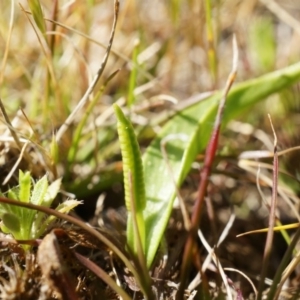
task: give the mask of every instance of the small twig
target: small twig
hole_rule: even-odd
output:
[[[267,274],[270,257],[272,247],[272,243],[274,235],[273,229],[275,225],[276,212],[277,202],[277,196],[278,190],[277,192],[278,180],[278,167],[277,144],[277,138],[272,122],[270,115],[268,115],[274,136],[274,147],[273,170],[273,176],[272,197],[271,206],[270,208],[269,227],[267,235],[265,247],[263,260],[263,264],[260,278],[257,298],[258,300],[262,298],[262,295],[264,287],[264,280]]]
[[[2,184],[3,185],[7,184],[10,179],[13,175],[20,163],[23,157],[27,146],[30,142],[31,141],[27,141],[23,146],[21,150],[20,154],[16,162],[12,168],[11,168],[9,173],[8,174],[5,178]]]
[[[234,268],[224,268],[224,271],[228,271],[235,272],[241,275],[242,276],[248,281],[252,288],[256,296],[257,296],[257,290],[253,282],[252,281],[246,274],[239,270]]]
[[[175,104],[174,105],[174,106],[167,110],[165,110],[159,114],[158,115],[158,116],[150,120],[150,126],[155,126],[164,122],[178,113],[189,107],[204,101],[208,99],[216,92],[214,91],[210,91],[212,92],[207,92],[201,93],[194,95]]]
[[[211,261],[213,253],[214,253],[214,249],[211,248],[211,249],[203,263],[201,269],[192,282],[189,284],[188,289],[189,290],[191,291],[196,289],[196,288],[200,283],[202,279],[200,275],[204,273],[206,270]],[[223,241],[224,241],[228,234],[233,224],[235,219],[235,215],[232,213],[229,219],[226,224],[226,225],[218,239],[218,241],[216,247],[219,247]],[[198,232],[198,235],[202,234],[201,233],[200,229]]]
[[[278,193],[288,205],[295,216],[299,221],[300,223],[300,215],[296,208],[293,202],[298,203],[299,202],[299,198],[291,192],[291,190],[283,186],[278,186]],[[254,175],[257,173],[257,169],[252,168],[251,166],[255,165],[255,163],[250,161],[245,161],[241,160],[243,161],[239,161],[238,166]],[[270,187],[272,187],[273,183],[271,179],[266,175],[262,174],[260,174],[260,179],[262,182]]]
[[[260,176],[261,166],[259,163],[258,166],[256,178],[256,187],[261,199],[263,203],[266,207],[269,211],[270,210],[270,206],[261,188],[260,181]]]
[[[78,112],[85,105],[88,100],[90,95],[93,93],[94,89],[100,78],[103,72],[107,62],[110,52],[114,38],[115,31],[118,17],[119,9],[119,2],[120,1],[116,0],[114,2],[114,19],[108,46],[106,52],[99,69],[93,80],[88,88],[86,92],[75,108],[65,121],[64,123],[59,129],[56,135],[56,141],[59,142],[64,133],[65,133],[74,120],[75,116]]]
[[[22,145],[20,141],[19,142],[19,137],[17,135],[9,118],[6,112],[5,108],[1,99],[0,97],[0,109],[8,126],[7,126],[12,136],[20,151],[21,151],[22,147]]]
[[[228,235],[230,230],[232,227],[235,220],[235,216],[236,217],[234,213],[232,211],[232,213],[229,219],[226,223],[226,225],[221,234],[219,237],[217,245],[218,248],[221,245]]]
[[[274,153],[269,151],[259,150],[255,151],[247,151],[243,152],[239,155],[239,159],[253,159],[266,158],[270,158],[274,156]],[[278,157],[289,153],[294,151],[298,151],[300,150],[300,146],[295,146],[287,149],[283,150],[277,152]]]
[[[228,282],[227,277],[222,267],[220,262],[215,253],[214,249],[209,246],[211,245],[209,245],[201,231],[202,230],[198,230],[198,235],[202,244],[210,255],[219,272],[224,284],[226,289],[227,295],[226,299],[231,300],[233,300],[232,295]]]

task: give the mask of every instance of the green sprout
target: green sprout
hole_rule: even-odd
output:
[[[118,105],[114,104],[115,113],[118,121],[117,125],[123,161],[124,186],[125,190],[125,204],[128,212],[127,229],[127,244],[136,255],[138,252],[138,239],[140,239],[142,248],[145,254],[146,247],[145,244],[145,226],[143,216],[143,210],[144,210],[146,201],[145,196],[145,191],[143,169],[141,155],[138,143],[132,125],[128,119],[127,119]],[[136,218],[138,228],[138,232],[135,232],[134,228],[133,217]],[[134,212],[135,216],[132,215]]]
[[[17,206],[1,203],[0,206],[0,217],[2,221],[0,225],[2,232],[12,235],[16,240],[26,240],[39,238],[47,229],[50,224],[55,220],[55,216],[48,216],[41,212]],[[49,185],[46,175],[44,176],[35,183],[28,171],[24,173],[20,170],[19,173],[19,186],[11,188],[5,195],[0,192],[0,196],[7,197],[11,199],[26,203],[29,203],[46,207],[50,207],[58,193],[61,185],[61,179],[58,179]],[[56,210],[63,213],[67,213],[81,202],[75,200],[68,200],[56,207]]]

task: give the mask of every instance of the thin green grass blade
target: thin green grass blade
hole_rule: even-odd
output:
[[[32,14],[35,22],[40,31],[44,34],[46,31],[46,27],[44,18],[40,2],[39,0],[28,0],[29,7]]]
[[[183,134],[187,136],[187,141],[170,140],[166,147],[168,155],[168,160],[173,172],[173,176],[176,181],[177,185],[180,185],[190,169],[192,163],[199,152],[203,151],[206,145],[212,129],[221,93],[217,93],[206,100],[186,109],[179,113],[166,124],[158,136],[148,148],[143,158],[146,193],[146,207],[144,213],[146,232],[147,265],[150,266],[153,260],[165,229],[173,206],[173,201],[175,197],[175,189],[168,173],[168,169],[162,155],[160,148],[161,139],[171,134]],[[225,124],[231,119],[244,112],[256,103],[264,99],[268,96],[292,85],[300,79],[300,62],[284,69],[270,73],[261,77],[238,84],[233,87],[227,98],[227,102],[222,123]]]
[[[130,107],[134,104],[135,100],[134,90],[136,86],[137,73],[138,59],[137,60],[139,49],[139,40],[136,40],[135,43],[133,51],[132,58],[133,64],[132,62],[132,67],[130,75],[128,93],[127,102],[127,106]]]
[[[213,28],[212,9],[212,5],[211,0],[205,0],[205,7],[206,27],[206,32],[208,44],[208,55],[209,67],[213,82],[214,83],[216,83],[217,79],[217,59],[214,42],[215,42],[214,32]]]

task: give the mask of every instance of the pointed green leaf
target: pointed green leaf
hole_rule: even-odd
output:
[[[31,183],[31,179],[30,172],[28,172],[28,171],[24,173],[20,170],[19,171],[19,193],[19,199],[22,203],[23,202],[29,203],[30,199]]]
[[[48,187],[48,183],[46,175],[45,174],[34,186],[34,190],[33,188],[32,195],[30,201],[32,203],[37,205],[41,205],[43,203]]]
[[[13,189],[10,189],[7,193],[7,197],[14,200],[19,200],[18,196],[19,192],[19,189],[17,188]]]
[[[135,42],[132,57],[132,64],[130,76],[129,81],[128,91],[127,102],[127,107],[131,107],[134,104],[135,100],[134,90],[136,87],[137,73],[138,65],[138,61],[139,43],[140,43],[138,39]]]
[[[146,207],[144,212],[145,226],[147,229],[146,239],[147,259],[147,265],[150,266],[153,260],[165,229],[173,206],[173,201],[175,197],[175,190],[160,149],[161,140],[171,134],[183,134],[188,137],[187,141],[170,140],[166,147],[168,155],[168,159],[177,185],[180,185],[190,169],[192,163],[198,153],[204,150],[211,132],[219,100],[221,96],[221,91],[210,97],[206,100],[192,106],[179,113],[166,124],[158,136],[148,148],[143,158],[146,190]],[[259,101],[263,100],[271,94],[292,85],[300,79],[300,62],[284,69],[235,85],[232,89],[227,98],[223,121],[225,123],[245,111]]]
[[[141,155],[138,143],[131,123],[125,116],[120,108],[114,103],[114,108],[118,121],[117,125],[122,156],[123,166],[123,171],[125,194],[125,204],[130,216],[131,213],[131,201],[135,202],[135,209],[139,232],[143,249],[145,249],[145,228],[143,216],[143,211],[145,207],[145,195],[144,176]],[[132,223],[132,220],[129,215],[127,227],[127,243],[134,252],[137,252],[137,241]]]
[[[56,209],[58,211],[62,213],[67,213],[74,208],[81,204],[83,204],[83,202],[81,201],[71,199],[71,200],[64,201],[64,202],[59,205]]]
[[[62,178],[59,178],[50,184],[48,188],[45,196],[43,201],[41,205],[49,207],[52,203],[53,201],[56,197],[60,189],[61,185]]]
[[[131,212],[130,203],[130,198],[131,194],[130,185],[132,184],[132,191],[134,200],[136,203],[136,211],[142,211],[145,206],[145,196],[144,177],[141,156],[138,143],[132,125],[129,121],[125,116],[120,108],[115,104],[114,108],[118,121],[118,132],[122,155],[123,163],[124,184],[125,188],[125,198],[127,210]],[[131,173],[132,179],[132,183],[129,182],[129,173]]]

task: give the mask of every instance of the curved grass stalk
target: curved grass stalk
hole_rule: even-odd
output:
[[[271,229],[274,231],[279,231],[293,229],[300,227],[300,223],[292,223],[290,224],[275,226]],[[268,226],[267,228],[265,228],[249,231],[242,233],[238,235],[237,236],[237,237],[241,237],[246,235],[260,233],[264,233],[268,232],[269,228]]]

